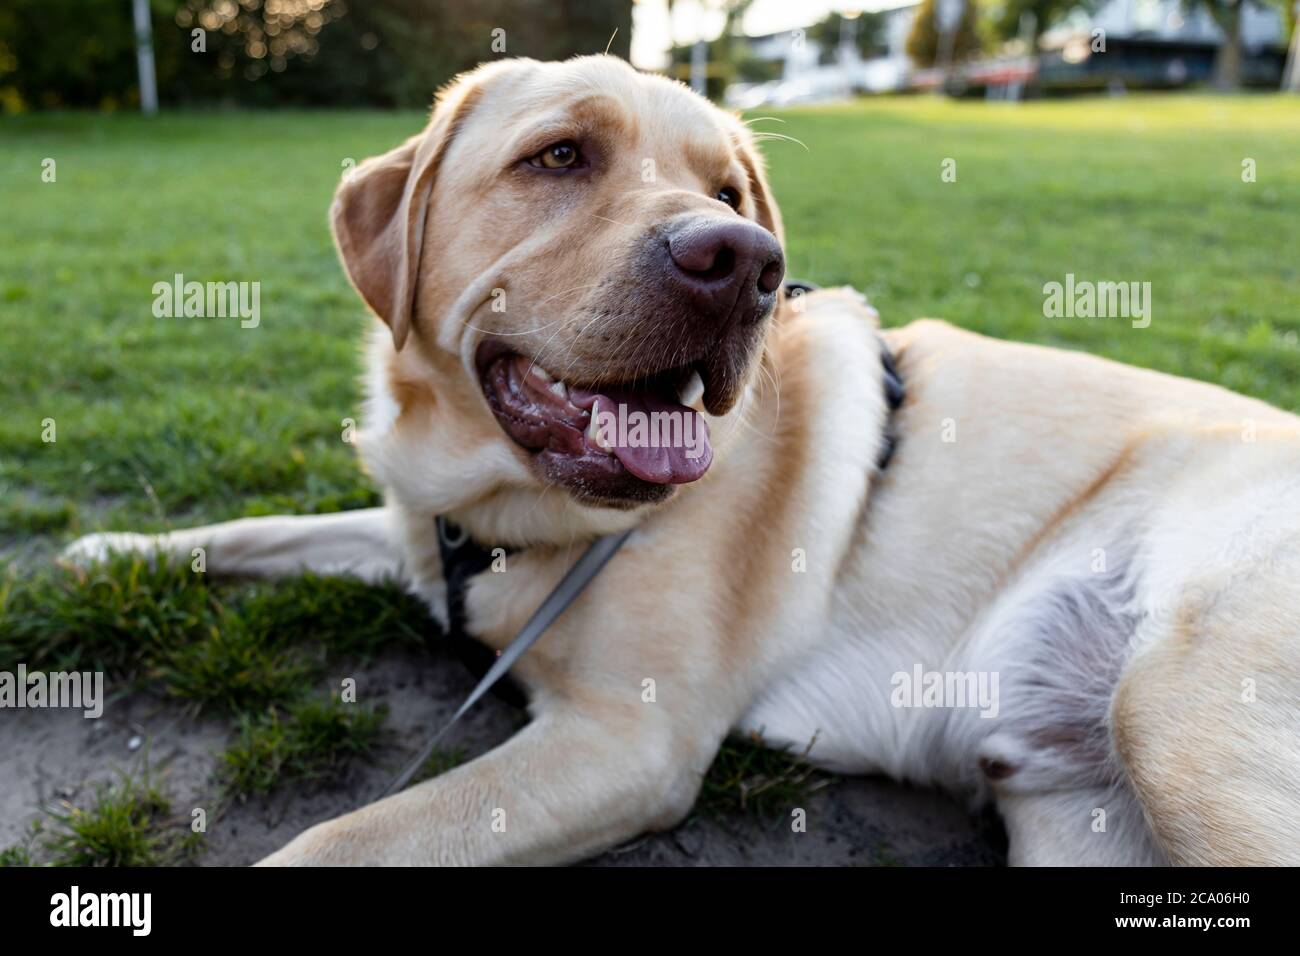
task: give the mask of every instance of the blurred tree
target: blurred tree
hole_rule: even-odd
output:
[[[887,39],[885,33],[886,15],[880,12],[865,12],[854,18],[856,23],[853,27],[854,44],[860,56],[867,59],[883,55],[887,52]],[[821,47],[821,62],[826,63],[834,62],[845,25],[845,18],[836,11],[823,20],[807,28],[806,35],[808,39],[819,43]]]
[[[727,86],[740,79],[758,80],[776,78],[769,74],[771,66],[751,56],[748,41],[742,31],[742,19],[754,0],[704,0],[705,4],[721,10],[725,16],[723,29],[716,38],[706,43],[707,65],[705,92],[710,99],[720,100]],[[692,52],[695,45],[693,41],[673,46],[669,52],[669,75],[685,82],[689,81]],[[671,21],[673,3],[669,0],[669,16]]]
[[[1005,0],[1000,5],[990,11],[990,19],[994,34],[998,39],[1009,40],[1019,38],[1026,25],[1027,18],[1032,18],[1032,32],[1025,37],[1031,45],[1030,53],[1037,51],[1039,41],[1044,32],[1056,25],[1074,10],[1095,11],[1105,0]]]
[[[1282,90],[1293,93],[1300,93],[1300,28],[1297,24],[1297,14],[1300,14],[1300,0],[1285,10],[1284,35],[1289,36],[1289,53],[1283,79]]]
[[[906,44],[906,53],[919,67],[934,67],[939,57],[940,37],[936,19],[936,0],[922,0],[914,18]],[[980,50],[981,45],[977,32],[977,9],[973,0],[965,0],[954,38],[951,58],[956,62],[966,58]]]
[[[1235,90],[1241,86],[1242,45],[1241,40],[1242,16],[1243,8],[1252,0],[1182,0],[1183,7],[1190,12],[1200,9],[1206,10],[1223,32],[1225,38],[1216,55],[1214,71],[1214,86],[1221,90]],[[1270,5],[1279,7],[1285,20],[1286,0],[1259,0],[1257,6]]]
[[[453,75],[486,60],[504,56],[532,56],[546,60],[603,51],[614,35],[611,51],[626,58],[630,51],[632,0],[428,0],[151,0],[159,89],[164,104],[227,102],[266,106],[282,104],[333,105],[428,106],[434,90]],[[0,10],[0,105],[8,109],[62,107],[114,108],[137,100],[131,6],[122,0],[4,0]]]
[[[728,85],[734,82],[761,82],[779,79],[783,73],[782,60],[760,58],[753,53],[752,39],[743,33],[741,25],[745,13],[754,0],[715,0],[714,5],[720,7],[726,15],[725,25],[718,37],[708,43],[708,63],[707,92],[711,99],[721,99]],[[834,13],[804,30],[805,40],[818,43],[821,63],[831,63],[836,59],[845,20],[839,13]],[[884,32],[885,16],[878,13],[866,13],[856,18],[855,45],[861,57],[870,58],[887,52]],[[672,47],[670,73],[680,79],[687,80],[693,43]]]
[[[79,0],[5,0],[0,7],[0,97],[7,110],[85,106],[109,109],[134,102],[135,78],[134,32],[130,4]]]

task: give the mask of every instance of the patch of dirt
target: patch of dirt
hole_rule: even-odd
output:
[[[307,827],[373,800],[402,768],[430,732],[447,720],[474,684],[471,675],[449,656],[413,652],[388,654],[367,667],[339,673],[318,689],[324,695],[346,677],[356,677],[359,702],[389,707],[387,743],[332,784],[289,786],[270,796],[220,808],[213,805],[215,759],[231,737],[226,720],[192,717],[185,708],[147,695],[109,691],[102,719],[90,720],[67,710],[7,710],[0,714],[0,848],[24,841],[41,808],[65,800],[82,806],[92,802],[97,784],[117,779],[116,769],[137,769],[144,755],[178,817],[189,818],[195,806],[208,811],[208,837],[197,864],[243,866],[273,851]],[[646,836],[588,862],[596,866],[735,865],[995,865],[1005,861],[1005,837],[992,815],[973,816],[960,803],[938,792],[901,787],[877,778],[838,778],[806,799],[806,832],[794,833],[789,815],[777,819],[738,815],[717,820],[697,813],[671,832]],[[497,745],[522,725],[523,716],[493,697],[481,702],[447,737],[444,750],[464,749],[469,759]]]

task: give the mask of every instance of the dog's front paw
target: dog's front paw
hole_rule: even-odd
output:
[[[112,533],[97,533],[83,536],[66,547],[58,558],[59,563],[66,567],[87,569],[103,562],[113,553],[150,554],[156,552],[156,542],[152,536],[134,533],[114,532]]]

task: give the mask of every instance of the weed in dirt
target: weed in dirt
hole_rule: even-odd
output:
[[[281,783],[289,780],[323,782],[337,779],[350,759],[367,756],[380,739],[388,710],[384,707],[365,707],[331,698],[327,701],[308,699],[295,702],[284,708],[272,707],[257,715],[240,715],[237,730],[238,739],[219,756],[217,776],[224,792],[229,798],[240,799],[269,794]]]
[[[29,669],[68,670],[101,670],[116,675],[136,676],[144,666],[168,649],[205,636],[219,609],[205,576],[191,572],[186,564],[145,561],[139,558],[116,557],[90,570],[47,568],[23,577],[11,566],[0,580],[0,669],[12,669],[22,661]]]
[[[0,867],[30,867],[36,865],[33,858],[33,852],[37,841],[44,831],[44,820],[36,819],[30,826],[28,836],[24,842],[12,845],[0,851]]]
[[[203,836],[188,829],[189,818],[172,816],[170,802],[146,770],[135,776],[123,773],[118,781],[97,787],[94,804],[86,809],[66,803],[48,810],[49,834],[40,847],[52,865],[78,867],[148,867],[174,865],[186,861],[198,848]]]
[[[773,749],[765,746],[760,734],[752,733],[742,739],[725,741],[704,779],[694,812],[717,818],[746,814],[766,818],[783,817],[790,809],[804,804],[813,793],[829,784],[833,778],[808,764],[806,758],[812,747],[812,741],[801,754],[793,754],[787,749]]]

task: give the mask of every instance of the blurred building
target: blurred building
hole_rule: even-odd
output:
[[[1098,28],[1115,37],[1218,44],[1224,39],[1221,29],[1204,8],[1186,11],[1179,0],[1111,0],[1094,14],[1074,13],[1060,27],[1046,33],[1044,39],[1057,35],[1065,36]],[[1245,48],[1282,45],[1284,27],[1281,10],[1277,7],[1247,3],[1242,10],[1242,41]]]
[[[1039,58],[1037,82],[1046,89],[1137,87],[1174,87],[1211,80],[1215,59],[1224,40],[1223,31],[1203,7],[1188,12],[1178,0],[1111,0],[1091,15],[1076,12],[1058,27],[1045,33]],[[1242,81],[1245,85],[1278,86],[1285,59],[1285,25],[1280,7],[1245,3],[1241,11]],[[1097,30],[1105,40],[1104,51],[1095,50]]]
[[[818,41],[797,30],[746,38],[751,56],[779,64],[779,79],[762,83],[734,84],[727,92],[727,103],[742,108],[827,100],[867,92],[889,92],[906,88],[911,67],[904,48],[920,0],[898,0],[898,6],[876,12],[883,21],[881,34],[884,51],[880,56],[861,57],[851,36],[841,36],[833,45]],[[844,26],[851,31],[853,22],[848,20]]]
[[[966,91],[1017,98],[1030,88],[1046,92],[1094,89],[1177,87],[1211,80],[1216,56],[1224,38],[1221,28],[1204,9],[1187,12],[1179,0],[1110,0],[1091,15],[1079,10],[1042,36],[1037,58],[1022,53],[991,56],[959,66],[955,83]],[[773,81],[733,84],[727,91],[727,102],[741,108],[828,100],[863,93],[939,88],[944,79],[939,71],[914,68],[904,50],[920,2],[904,0],[883,13],[884,55],[862,58],[850,44],[837,44],[831,49],[797,31],[745,38],[750,56],[773,64]],[[1245,85],[1277,86],[1285,61],[1285,23],[1279,7],[1246,3],[1241,15],[1242,80]]]

